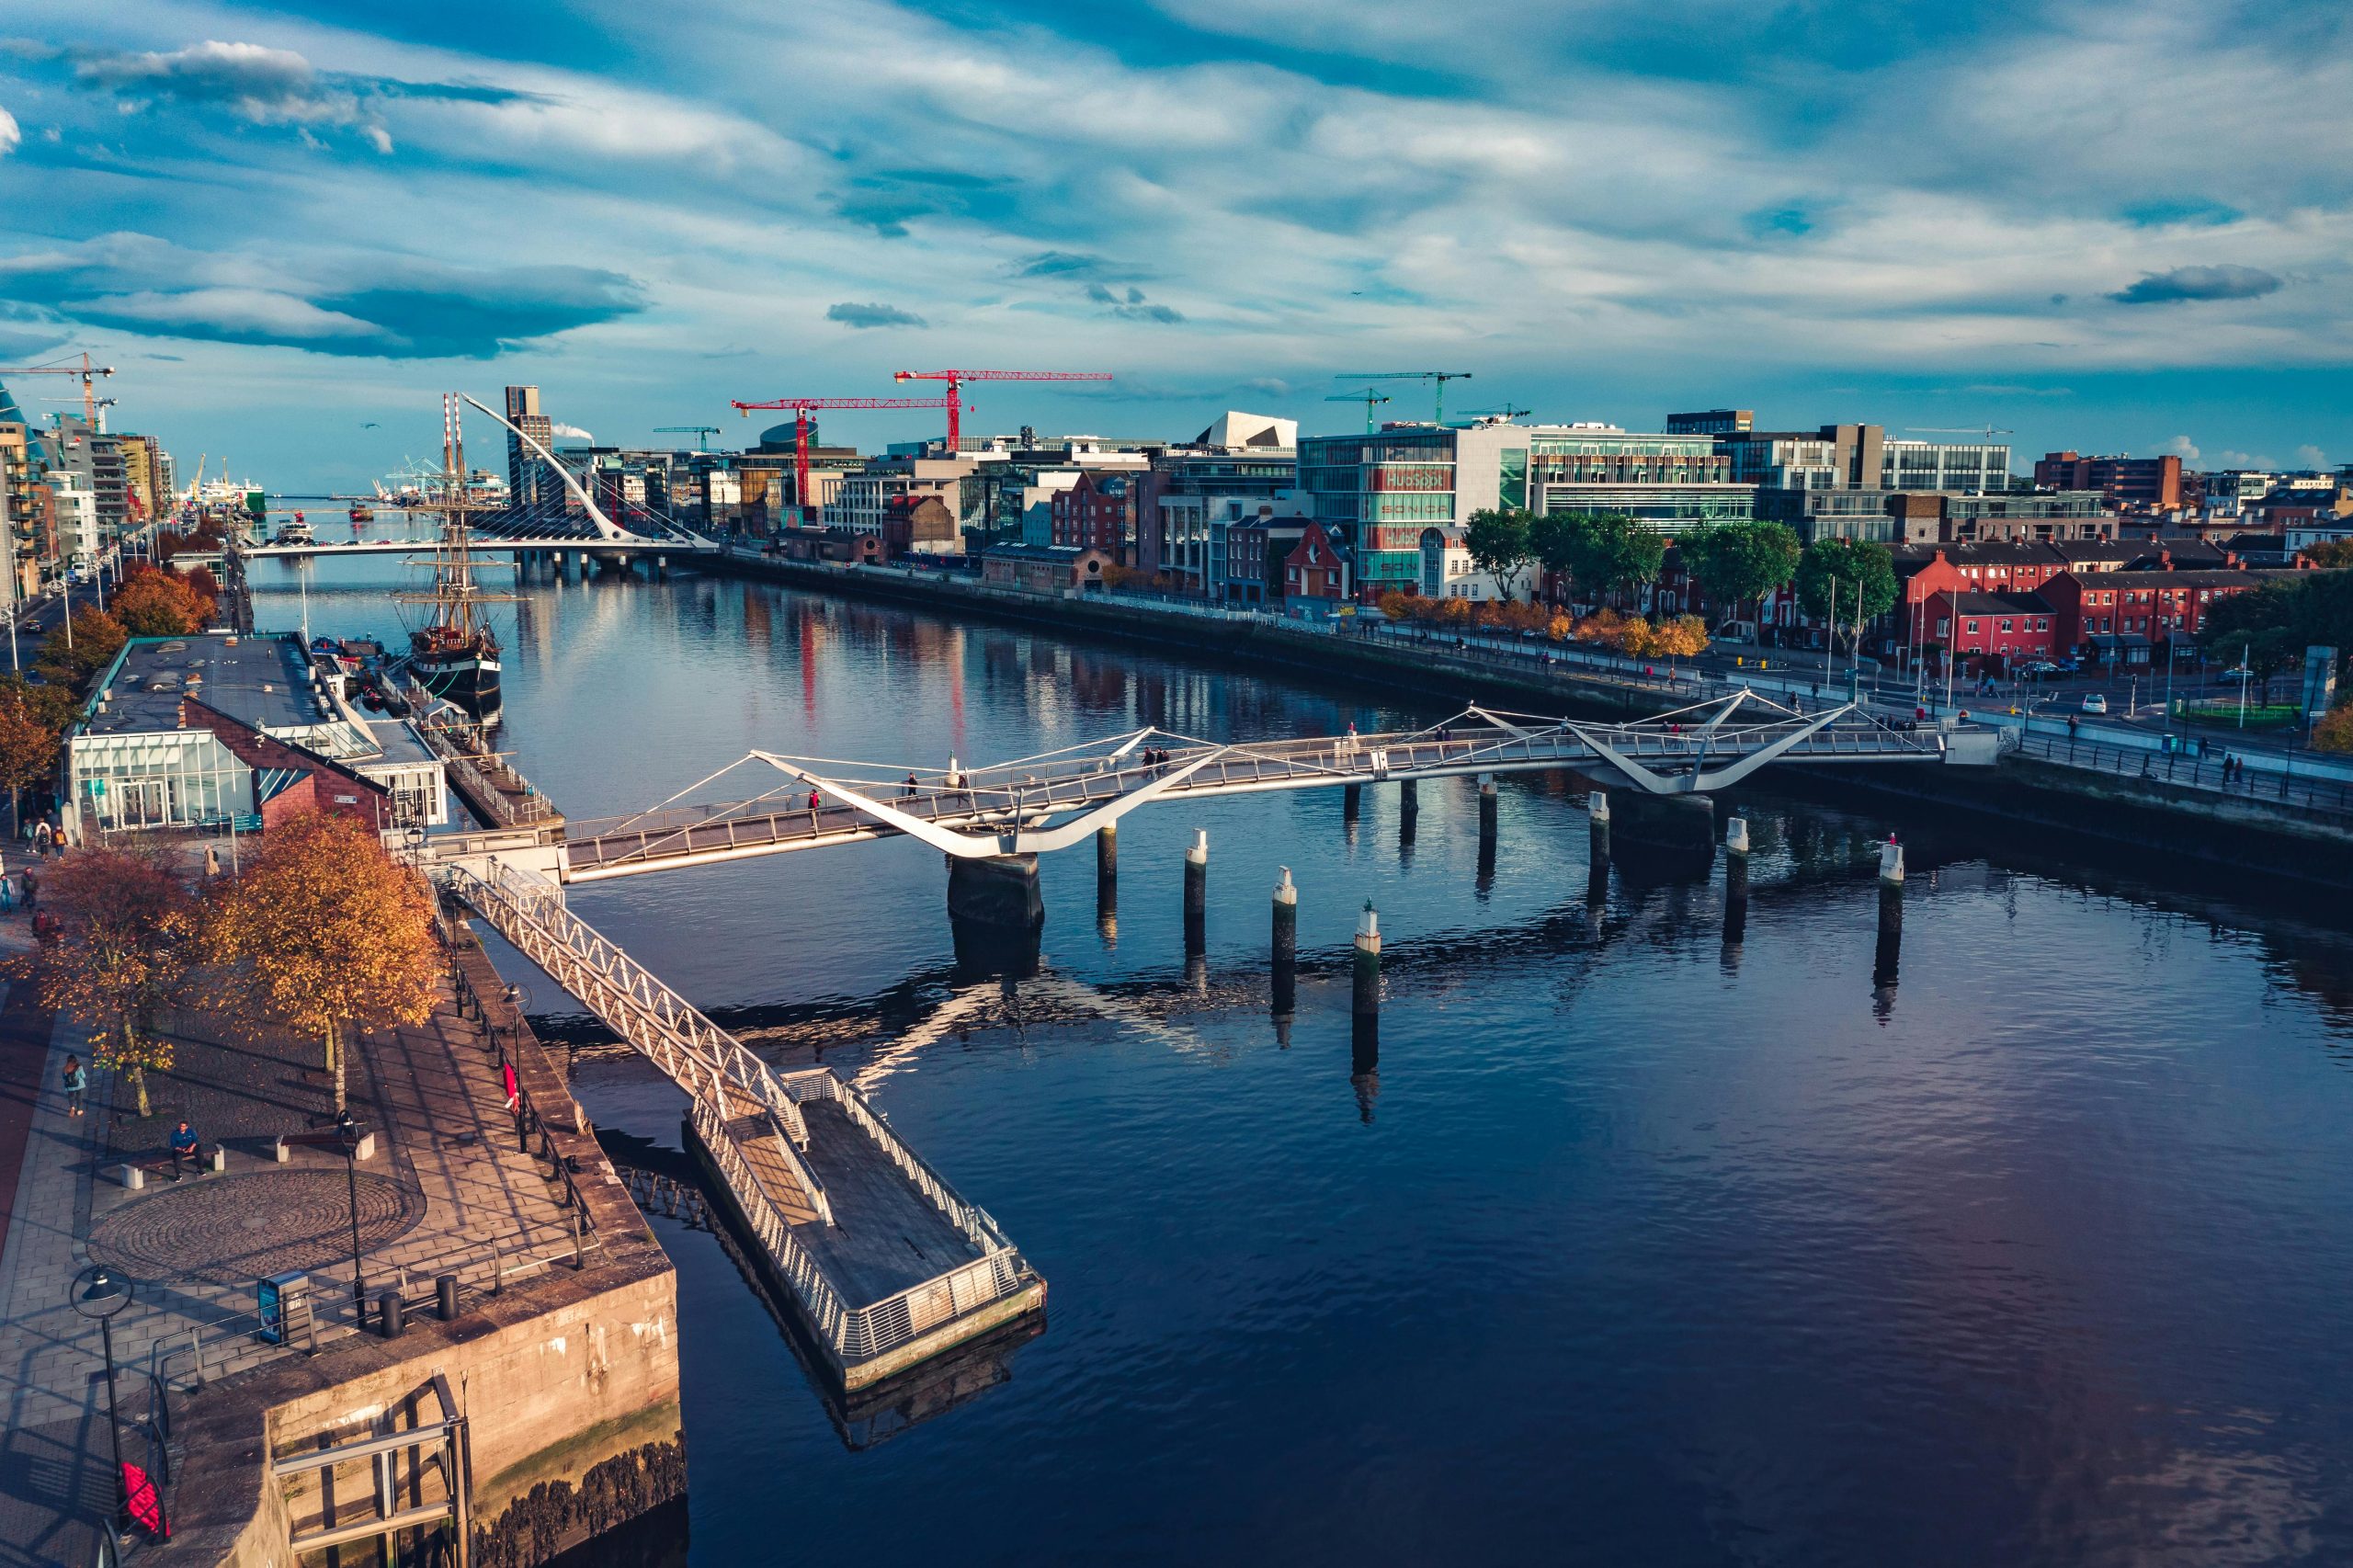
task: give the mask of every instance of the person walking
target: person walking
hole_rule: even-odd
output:
[[[807,808],[813,813],[817,812],[822,805],[819,791],[813,788],[809,791],[807,801]]]
[[[84,1116],[84,1099],[86,1088],[86,1074],[76,1054],[69,1053],[63,1070],[63,1085],[67,1100],[67,1114],[71,1119]]]
[[[200,1171],[198,1137],[188,1119],[181,1119],[169,1135],[169,1146],[173,1167],[172,1180],[176,1183],[181,1179],[180,1167],[184,1158],[192,1171]]]
[[[32,869],[28,865],[20,879],[22,889],[24,907],[28,915],[37,909],[38,878]]]

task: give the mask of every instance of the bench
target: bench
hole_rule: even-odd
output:
[[[123,1162],[118,1168],[118,1178],[124,1188],[135,1191],[142,1189],[151,1175],[167,1180],[175,1174],[174,1162],[169,1153]],[[225,1145],[215,1143],[209,1146],[199,1143],[196,1165],[198,1175],[221,1174],[227,1168]]]
[[[333,1131],[314,1133],[282,1134],[275,1141],[274,1156],[276,1162],[282,1165],[290,1162],[292,1148],[300,1146],[324,1147],[340,1154],[342,1146],[339,1137]],[[361,1132],[355,1154],[357,1161],[365,1162],[373,1158],[376,1152],[376,1136],[372,1130]]]

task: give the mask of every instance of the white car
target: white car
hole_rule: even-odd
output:
[[[2081,709],[2084,713],[2106,715],[2109,711],[2109,705],[2105,695],[2097,693],[2085,695],[2082,700]]]

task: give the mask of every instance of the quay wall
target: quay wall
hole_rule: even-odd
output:
[[[453,962],[475,995],[489,998],[521,1086],[540,1113],[556,1156],[568,1164],[597,1242],[579,1270],[561,1262],[491,1293],[467,1291],[454,1322],[412,1307],[404,1335],[392,1341],[369,1333],[332,1341],[314,1356],[279,1360],[208,1386],[188,1398],[174,1429],[186,1452],[176,1484],[173,1540],[147,1551],[160,1567],[219,1563],[224,1568],[288,1568],[289,1507],[281,1486],[267,1474],[270,1456],[317,1444],[322,1436],[355,1437],[417,1394],[427,1420],[439,1414],[426,1385],[445,1377],[467,1422],[473,1562],[480,1568],[529,1568],[584,1540],[683,1497],[686,1484],[675,1270],[595,1140],[559,1068],[504,996],[504,988],[470,927],[454,921],[445,930]]]
[[[1564,706],[1621,719],[1659,712],[1665,705],[1655,687],[1611,679],[1607,672],[1557,665],[1550,675],[1518,673],[1425,643],[1398,645],[1290,627],[1270,617],[1194,616],[1095,599],[1030,596],[928,575],[730,553],[702,562],[708,571],[767,579],[828,593],[941,609],[989,619],[1284,667],[1364,689],[1449,705],[1529,701],[1537,711],[1558,711]],[[2173,858],[2309,884],[2341,888],[2353,875],[2353,832],[2332,818],[2273,802],[2109,774],[2005,754],[1995,767],[1862,765],[1836,769],[1772,768],[1771,788],[1833,802],[1904,801],[1978,812],[2123,848],[2161,850]]]

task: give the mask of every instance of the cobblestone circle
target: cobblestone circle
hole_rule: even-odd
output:
[[[195,1177],[109,1212],[94,1225],[88,1244],[91,1256],[146,1283],[194,1279],[234,1288],[287,1270],[319,1270],[349,1264],[351,1209],[342,1171],[268,1171],[251,1175]],[[372,1253],[411,1231],[424,1216],[424,1199],[388,1177],[361,1173],[357,1181],[362,1252]]]

